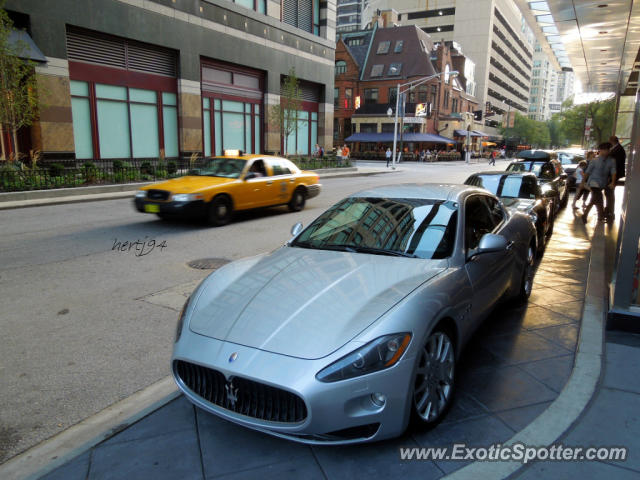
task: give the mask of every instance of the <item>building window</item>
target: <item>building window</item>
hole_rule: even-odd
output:
[[[378,65],[373,65],[371,69],[371,77],[381,77],[384,70],[384,65],[380,64],[376,64]]]
[[[266,0],[230,0],[237,5],[239,5],[249,9],[257,11],[259,13],[266,14]]]
[[[282,0],[282,22],[319,36],[319,0]]]
[[[393,63],[389,65],[388,76],[399,76],[401,72],[402,67],[402,63]]]
[[[347,40],[347,45],[352,46],[359,46],[363,45],[364,41],[365,40],[361,37],[357,37],[355,38],[351,38]]]
[[[449,101],[450,92],[445,92],[444,97],[444,102],[443,107],[448,109]]]
[[[448,63],[445,67],[445,71],[444,78],[446,84],[449,84],[450,82],[450,67]]]
[[[128,158],[159,158],[161,148],[166,157],[178,157],[177,100],[176,93],[82,81],[71,80],[70,84],[74,138],[76,145],[76,159],[101,158],[105,159]]]
[[[339,106],[339,88],[335,87],[337,88],[334,88],[334,107],[338,108]]]
[[[293,121],[297,123],[297,128],[293,130],[287,139],[287,153],[292,153],[304,155],[308,155],[312,150],[313,146],[317,143],[318,121],[318,115],[317,111],[298,111],[297,119]]]
[[[389,51],[390,46],[391,42],[389,41],[383,41],[378,44],[377,52],[375,53],[380,54],[387,54]]]
[[[204,97],[202,101],[203,111],[204,141],[204,156],[221,155],[225,149],[239,149],[249,153],[260,153],[261,138],[260,133],[260,104],[209,97]]]
[[[402,52],[403,46],[403,40],[399,40],[395,42],[394,53],[398,53]]]
[[[365,88],[364,91],[364,104],[373,104],[377,103],[378,99],[378,89],[376,88]]]
[[[361,123],[360,126],[360,132],[363,133],[378,133],[377,130],[377,124],[375,123]]]
[[[347,67],[347,65],[345,61],[340,60],[335,62],[335,75],[343,74],[346,73]]]
[[[393,105],[395,105],[396,101],[397,93],[397,87],[389,87],[388,94],[388,104]]]
[[[352,108],[353,104],[352,101],[353,93],[353,89],[351,88],[345,88],[344,108],[347,109]]]

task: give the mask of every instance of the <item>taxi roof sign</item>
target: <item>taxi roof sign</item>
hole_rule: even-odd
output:
[[[223,151],[225,157],[226,156],[241,156],[243,155],[243,151],[238,149],[227,149]]]

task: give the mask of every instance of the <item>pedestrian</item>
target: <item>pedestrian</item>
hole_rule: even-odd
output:
[[[576,202],[582,198],[582,206],[584,210],[589,192],[589,188],[583,181],[584,173],[587,166],[587,161],[583,160],[579,162],[579,163],[576,169],[573,174],[574,179],[575,177],[576,192],[573,201],[572,205],[573,209],[577,209]]]
[[[620,144],[617,136],[610,136],[610,143],[613,145],[610,151],[610,155],[614,160],[616,168],[616,178],[619,179],[625,176],[626,153],[624,149]],[[615,182],[613,182],[610,189],[609,187],[605,188],[605,216],[609,221],[613,221],[615,208]]]
[[[339,166],[340,165],[342,164],[342,147],[338,146],[336,150],[336,158]]]
[[[391,159],[392,153],[390,148],[388,147],[385,153],[386,159],[386,166],[388,169]]]
[[[321,146],[320,145],[318,154],[320,159],[323,159],[324,155],[324,148],[325,147]]]
[[[608,141],[598,145],[598,156],[590,162],[584,174],[583,181],[591,188],[591,196],[582,216],[583,223],[586,223],[589,212],[594,205],[598,214],[598,221],[606,221],[604,213],[602,191],[609,185],[612,189],[616,179],[616,169],[614,160],[609,155],[611,145]]]
[[[497,155],[496,150],[492,150],[492,151],[490,154],[489,161],[489,165],[491,165],[495,166],[495,162],[496,156]]]
[[[343,161],[346,163],[346,161],[348,161],[350,153],[350,151],[349,147],[345,144],[344,143],[342,150]]]
[[[320,149],[319,144],[315,144],[315,146],[313,152],[313,156],[315,157],[319,157],[320,155],[319,156]]]

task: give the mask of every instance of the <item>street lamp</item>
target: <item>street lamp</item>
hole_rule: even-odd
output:
[[[459,72],[454,70],[455,71],[445,71],[427,77],[423,77],[406,83],[397,85],[396,102],[394,125],[394,139],[393,146],[392,169],[396,169],[395,165],[399,157],[399,152],[396,154],[397,142],[397,136],[398,114],[400,95],[405,93],[422,84],[432,79],[446,74],[453,78],[457,76]]]

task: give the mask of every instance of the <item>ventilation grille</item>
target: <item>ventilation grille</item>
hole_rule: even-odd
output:
[[[144,44],[85,30],[69,29],[67,33],[67,51],[69,60],[77,61],[142,72],[177,77],[177,56],[175,51],[147,44]]]

